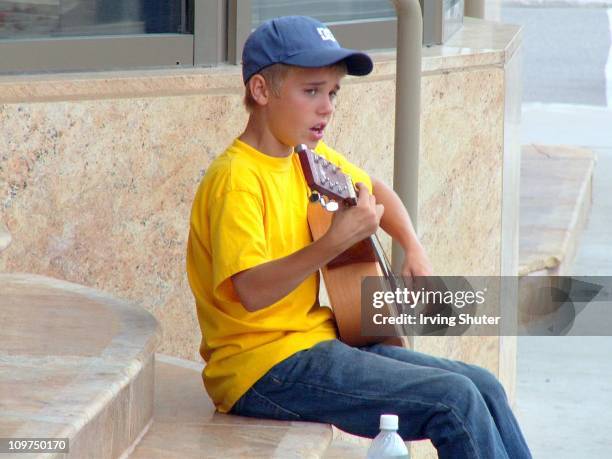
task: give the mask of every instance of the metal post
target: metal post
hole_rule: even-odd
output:
[[[416,231],[418,220],[418,185],[419,163],[420,133],[420,113],[423,25],[422,15],[419,0],[392,0],[397,13],[398,24],[397,34],[396,93],[395,120],[394,166],[394,188],[407,209]],[[399,273],[403,262],[403,251],[398,244],[393,243],[392,264],[394,272]]]
[[[485,0],[465,0],[464,16],[467,16],[482,19],[484,19],[485,13]]]
[[[228,4],[228,59],[229,63],[237,65],[241,64],[242,50],[245,42],[251,31],[251,0],[230,0]]]

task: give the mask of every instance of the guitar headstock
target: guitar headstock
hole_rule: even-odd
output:
[[[341,203],[352,205],[356,204],[356,193],[350,177],[342,172],[339,167],[333,164],[307,147],[306,145],[300,144],[295,149],[298,155],[308,186],[312,189],[331,200]]]

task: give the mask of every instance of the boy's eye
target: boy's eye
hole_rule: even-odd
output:
[[[317,89],[315,88],[310,88],[312,89],[307,89],[306,88],[305,93],[312,96],[316,95],[317,91]]]

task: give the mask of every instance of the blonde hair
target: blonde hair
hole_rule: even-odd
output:
[[[275,96],[279,96],[282,85],[287,75],[292,68],[295,68],[295,66],[280,63],[276,63],[264,68],[256,73],[263,77],[271,91]],[[243,101],[245,108],[250,114],[257,105],[257,103],[254,99],[250,89],[248,80],[245,86],[245,93]],[[341,61],[327,67],[338,71],[343,76],[347,74],[347,67],[345,61]]]

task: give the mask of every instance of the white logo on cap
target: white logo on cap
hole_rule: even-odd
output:
[[[332,41],[336,42],[336,40],[330,29],[322,27],[318,27],[317,30],[319,34],[324,41]]]

